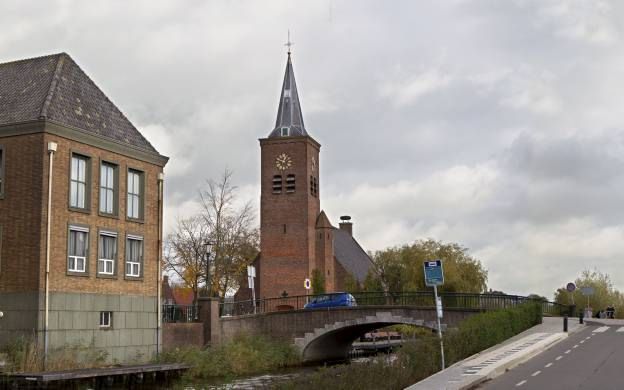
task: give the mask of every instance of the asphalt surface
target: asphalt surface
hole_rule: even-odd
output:
[[[498,377],[481,385],[477,389],[498,390],[516,389],[520,390],[543,389],[552,390],[563,389],[568,390],[581,389],[586,390],[605,389],[624,390],[624,326],[602,326],[592,325],[569,336],[569,337],[533,358]]]

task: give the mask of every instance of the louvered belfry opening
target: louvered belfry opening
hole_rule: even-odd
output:
[[[288,174],[286,180],[286,193],[294,193],[295,191],[295,175],[293,174]]]
[[[281,194],[283,185],[282,184],[282,176],[280,175],[275,175],[273,176],[272,185],[272,193],[275,194]]]

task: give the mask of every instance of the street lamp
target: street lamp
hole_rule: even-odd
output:
[[[205,241],[207,242],[204,242],[206,263],[206,296],[209,297],[211,296],[211,288],[210,267],[210,258],[212,250],[212,248],[214,244],[210,241]]]

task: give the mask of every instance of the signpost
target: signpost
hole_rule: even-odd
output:
[[[583,295],[587,297],[587,305],[585,311],[585,317],[590,318],[593,316],[592,308],[591,310],[589,299],[590,301],[590,296],[594,295],[595,291],[594,287],[580,287],[582,294]]]
[[[254,280],[256,276],[256,272],[255,267],[250,265],[251,266],[247,266],[248,282],[248,287],[251,289],[252,297],[254,311],[254,315],[257,312],[256,307],[255,287]]]
[[[443,317],[442,302],[441,297],[438,297],[437,290],[437,285],[444,285],[444,277],[442,264],[441,260],[433,260],[431,261],[425,261],[423,265],[424,269],[425,282],[426,286],[434,288],[434,296],[436,305],[437,321],[438,333],[440,341],[441,355],[441,365],[443,371],[445,368],[445,362],[441,323],[440,319]]]

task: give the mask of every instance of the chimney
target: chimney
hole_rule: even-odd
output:
[[[350,236],[354,236],[352,231],[353,225],[350,221],[351,217],[347,215],[339,217],[341,221],[339,224],[339,228],[342,230],[346,231]]]

